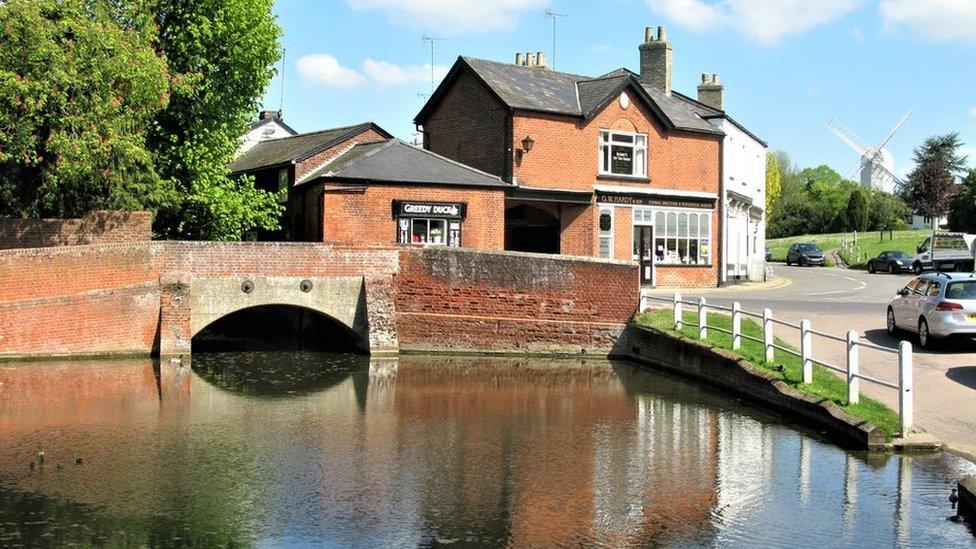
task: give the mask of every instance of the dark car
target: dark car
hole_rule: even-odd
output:
[[[814,265],[825,266],[825,253],[816,244],[810,243],[796,243],[791,245],[787,253],[786,260],[787,265],[797,264],[803,266],[812,266]]]
[[[767,262],[771,262],[772,260],[772,252],[770,248],[766,246],[765,251],[765,261]]]
[[[896,273],[912,269],[913,259],[905,253],[900,251],[885,251],[878,255],[878,257],[870,259],[867,264],[867,269],[869,273],[881,272]]]

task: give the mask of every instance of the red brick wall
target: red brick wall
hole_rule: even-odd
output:
[[[104,210],[92,212],[83,218],[77,219],[22,219],[0,218],[0,249],[26,248],[91,244],[126,243],[148,241],[152,238],[152,214],[146,211],[111,211]]]
[[[325,210],[323,221],[324,229],[323,242],[357,246],[391,246],[396,244],[397,236],[396,222],[392,217],[392,203],[393,199],[467,203],[467,217],[462,223],[462,236],[461,243],[463,247],[490,250],[502,250],[504,246],[504,189],[494,189],[459,187],[375,185],[352,190],[328,191],[324,194]],[[318,185],[309,192],[309,200],[316,200],[324,186]]]
[[[424,123],[425,139],[425,148],[439,154],[507,180],[506,157],[509,153],[509,144],[506,140],[508,120],[508,109],[503,105],[474,77],[465,72],[456,79],[439,104]]]
[[[585,123],[570,117],[521,112],[517,112],[513,121],[513,139],[517,143],[527,135],[533,138],[535,145],[514,167],[515,176],[521,184],[539,187],[586,190],[592,190],[594,184],[620,185],[718,193],[720,181],[720,149],[722,137],[685,132],[666,132],[659,122],[636,100],[624,111],[615,99],[597,116]],[[599,133],[601,129],[628,128],[627,121],[640,133],[646,133],[648,137],[648,174],[650,182],[639,182],[623,179],[597,179],[599,168]]]
[[[582,349],[609,349],[636,308],[638,295],[637,268],[633,265],[593,260],[515,253],[490,253],[461,250],[427,249],[401,249],[396,303],[398,335],[402,349],[505,350],[578,352]]]
[[[555,351],[608,350],[637,306],[637,267],[628,264],[526,254],[412,247],[357,249],[307,243],[153,242],[135,245],[108,245],[0,251],[0,357],[129,353],[148,354],[166,338],[168,349],[180,349],[179,339],[187,334],[186,287],[191,293],[193,276],[365,276],[367,287],[371,330],[386,330],[382,336],[407,348]],[[385,310],[380,306],[388,299],[393,305]]]

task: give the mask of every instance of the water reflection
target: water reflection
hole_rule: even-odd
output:
[[[524,546],[573,545],[642,546],[659,544],[696,546],[825,544],[833,546],[954,545],[973,543],[966,527],[946,522],[948,487],[973,466],[950,456],[899,458],[845,452],[697,386],[606,361],[571,362],[414,357],[365,363],[314,354],[268,357],[252,354],[195,357],[192,373],[164,363],[157,374],[147,361],[35,363],[0,368],[0,546],[13,543],[146,545],[317,544],[348,546],[433,545],[452,542]]]

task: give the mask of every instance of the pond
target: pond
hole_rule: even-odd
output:
[[[248,352],[196,354],[191,371],[141,360],[39,362],[0,364],[0,545],[292,546],[385,547],[458,545],[567,546],[968,546],[975,541],[969,526],[950,522],[949,490],[976,466],[951,454],[905,457],[849,452],[783,421],[695,384],[653,373],[623,362],[409,356],[383,360],[341,354]]]

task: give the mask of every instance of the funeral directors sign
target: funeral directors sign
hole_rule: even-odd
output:
[[[392,204],[392,213],[394,218],[433,218],[463,220],[466,216],[466,203],[429,202],[394,200]]]
[[[717,199],[705,197],[680,197],[631,193],[611,193],[596,191],[596,200],[597,204],[612,204],[638,206],[652,206],[686,208],[701,208],[712,209]]]

